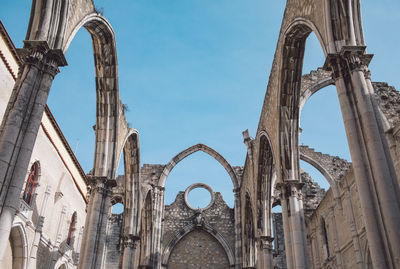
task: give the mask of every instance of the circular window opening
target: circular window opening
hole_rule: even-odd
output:
[[[112,214],[122,214],[124,210],[124,205],[121,203],[117,203],[113,205],[112,208]]]
[[[208,190],[205,189],[201,187],[199,187],[190,191],[188,195],[188,201],[191,207],[196,209],[198,208],[202,209],[206,207],[210,204],[211,200],[211,195]]]
[[[214,199],[214,193],[211,188],[207,185],[202,183],[195,183],[188,187],[185,192],[185,202],[188,207],[194,210],[200,209],[204,210],[209,208],[213,203]]]

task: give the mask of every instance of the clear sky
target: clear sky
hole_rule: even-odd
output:
[[[249,128],[251,136],[255,136],[275,49],[285,4],[284,0],[166,0],[97,0],[96,6],[110,22],[116,33],[119,68],[119,85],[122,102],[128,105],[127,120],[140,132],[141,163],[153,163],[166,164],[175,154],[196,143],[204,143],[218,151],[233,165],[243,165],[247,150],[243,142],[242,131]],[[95,112],[96,100],[92,49],[90,35],[81,28],[66,55],[69,66],[63,68],[53,83],[48,103],[84,170],[88,173],[93,165]],[[364,31],[369,53],[376,54],[370,66],[373,81],[386,81],[400,89],[400,51],[398,47],[400,40],[398,29],[400,25],[400,1],[396,0],[362,1]],[[303,129],[301,142],[323,152],[350,159],[335,88],[329,87],[312,96],[302,112],[301,124]],[[220,191],[229,205],[233,206],[232,182],[221,165],[209,156],[200,152],[185,159],[171,172],[166,185],[166,204],[172,202],[177,192],[196,182],[206,182],[216,191]],[[1,5],[0,17],[17,47],[21,47],[25,36],[30,12],[31,0],[4,0]],[[322,65],[324,60],[321,48],[312,34],[307,43],[303,74]],[[325,187],[329,186],[321,175],[307,165],[301,163],[302,167]],[[193,196],[193,202],[206,203],[201,197]]]

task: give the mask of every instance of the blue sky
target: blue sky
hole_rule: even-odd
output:
[[[118,53],[120,94],[123,102],[128,105],[127,120],[140,132],[141,154],[141,163],[156,163],[165,164],[175,155],[189,146],[201,142],[217,150],[233,165],[243,165],[246,153],[241,131],[249,128],[251,136],[255,135],[268,80],[284,9],[285,1],[245,0],[138,0],[130,1],[102,0],[94,2],[115,29]],[[63,68],[53,83],[48,103],[70,144],[86,172],[92,168],[94,151],[95,97],[94,72],[91,39],[85,29],[81,29],[72,43],[66,55],[69,66]],[[369,1],[362,1],[364,31],[369,53],[376,54],[370,66],[374,81],[384,81],[400,89],[400,51],[398,47],[400,39],[397,28],[400,24],[400,2],[396,0]],[[320,151],[350,159],[335,88],[329,87],[312,96],[303,111],[301,121],[303,131],[300,141]],[[196,182],[208,183],[215,191],[220,191],[229,205],[233,206],[232,182],[222,166],[209,156],[200,152],[185,159],[174,168],[166,182],[166,204],[172,202],[177,192]],[[0,17],[17,47],[21,47],[26,33],[31,1],[13,0],[1,4]],[[303,74],[322,65],[324,60],[321,48],[312,34],[307,43]],[[324,186],[328,186],[325,180],[310,167],[302,163],[302,167]],[[192,196],[201,204],[208,203],[200,197]]]

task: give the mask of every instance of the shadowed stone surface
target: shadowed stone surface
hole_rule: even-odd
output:
[[[221,244],[212,236],[206,232],[199,230],[194,230],[181,239],[172,251],[168,264],[168,268],[173,269],[216,269],[229,268],[229,264],[227,256]]]

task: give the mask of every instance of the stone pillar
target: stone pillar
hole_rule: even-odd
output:
[[[258,267],[256,268],[263,269],[273,269],[273,258],[272,249],[273,251],[272,244],[274,238],[270,236],[262,236],[258,238],[259,244],[258,242],[259,247],[258,256]]]
[[[36,268],[37,258],[37,252],[42,234],[42,230],[44,222],[45,216],[44,218],[44,214],[46,211],[47,206],[48,202],[47,202],[51,192],[51,187],[48,185],[46,188],[45,194],[43,200],[38,221],[36,224],[35,235],[34,234],[33,244],[31,249],[29,263],[29,267],[30,269],[34,269]]]
[[[139,242],[132,243],[132,242],[140,240],[139,234],[140,224],[140,213],[141,209],[140,202],[139,180],[135,180],[134,175],[130,174],[131,175],[125,175],[125,189],[124,218],[124,222],[123,233],[126,244],[124,243],[123,255],[122,264],[122,268],[134,268],[135,265],[139,263],[139,257],[136,253],[136,244]]]
[[[280,189],[281,206],[282,210],[282,219],[284,234],[285,247],[287,268],[290,269],[294,268],[294,260],[292,247],[292,238],[290,226],[289,215],[289,209],[288,196],[287,190],[284,184],[278,183],[276,187]]]
[[[400,268],[400,229],[400,207],[399,186],[393,172],[394,168],[387,149],[387,142],[383,141],[384,137],[381,125],[378,121],[371,94],[373,90],[368,87],[363,71],[365,71],[373,55],[364,54],[366,47],[360,46],[344,46],[340,53],[328,55],[325,65],[325,69],[332,70],[337,89],[354,169],[356,183],[360,197],[360,202],[365,222],[367,236],[374,268]]]
[[[164,194],[165,188],[160,186],[154,186],[154,197],[155,195],[154,202],[154,220],[152,244],[152,251],[151,256],[153,263],[153,269],[161,269],[161,250],[162,228],[162,221],[164,210]]]
[[[309,268],[308,263],[307,249],[306,232],[303,205],[301,189],[303,184],[296,182],[291,182],[286,185],[290,189],[289,204],[290,223],[291,227],[293,251],[295,266],[296,269],[302,268],[307,269]]]
[[[46,41],[25,41],[24,49],[19,50],[23,64],[20,68],[20,71],[7,107],[0,129],[0,215],[0,262],[2,260],[14,217],[18,207],[20,195],[26,178],[26,174],[34,145],[52,82],[55,76],[59,71],[58,67],[67,65],[65,59],[61,50],[50,49]]]
[[[137,261],[138,253],[137,248],[139,244],[140,240],[140,237],[130,234],[123,237],[123,250],[122,265],[121,269],[132,269],[136,268],[135,265],[138,264]]]
[[[301,189],[303,184],[296,181],[284,181],[286,182],[277,184],[277,186],[281,191],[281,201],[284,230],[286,255],[287,263],[287,268],[301,268],[308,269],[308,265],[307,246],[305,222]]]
[[[240,193],[240,189],[238,188],[233,190],[234,194],[234,208],[235,228],[235,269],[241,269],[242,263],[242,241],[241,234],[242,236],[241,229],[241,212]]]
[[[80,252],[79,269],[95,269],[102,268],[105,246],[107,220],[109,216],[111,205],[112,188],[117,185],[115,179],[108,179],[105,177],[98,177],[95,176],[87,178],[91,188],[90,193],[90,200],[88,206],[82,247]]]

